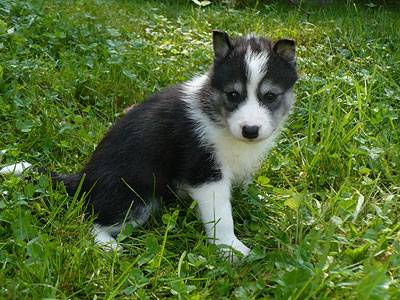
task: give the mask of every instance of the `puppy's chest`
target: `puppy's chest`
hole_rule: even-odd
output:
[[[234,182],[240,182],[249,178],[260,166],[268,147],[267,147],[266,143],[246,143],[234,140],[224,140],[222,139],[216,143],[216,158],[221,167],[222,172],[229,177]]]

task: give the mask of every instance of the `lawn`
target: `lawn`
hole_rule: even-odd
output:
[[[89,232],[92,221],[83,219],[84,200],[67,196],[62,186],[54,190],[47,177],[36,175],[29,179],[10,176],[0,177],[0,299],[167,299],[400,299],[400,8],[394,4],[375,1],[332,1],[326,4],[311,1],[300,8],[287,1],[222,1],[204,6],[188,1],[139,1],[109,0],[41,1],[1,0],[0,5],[0,166],[24,160],[39,164],[61,173],[72,173],[81,169],[108,128],[124,113],[124,109],[166,86],[180,82],[206,71],[212,60],[211,31],[220,28],[234,37],[253,33],[275,39],[285,37],[297,40],[297,63],[301,78],[296,86],[297,102],[286,127],[251,185],[234,189],[233,205],[237,236],[253,250],[241,265],[231,265],[219,258],[215,247],[207,244],[194,202],[181,200],[164,208],[143,228],[127,227],[120,240],[126,251],[120,255],[104,251],[95,245]]]

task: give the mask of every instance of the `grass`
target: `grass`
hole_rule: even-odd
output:
[[[29,182],[26,178],[0,177],[0,298],[5,299],[104,299],[266,299],[398,299],[400,295],[400,173],[400,51],[399,7],[357,3],[308,4],[303,6],[309,15],[285,2],[247,2],[248,6],[223,1],[203,7],[184,1],[113,1],[109,0],[61,1],[21,1],[3,0],[0,5],[0,163],[4,165],[23,160],[34,162],[63,173],[70,173],[80,170],[103,135],[127,107],[164,87],[187,79],[206,70],[212,59],[211,30],[219,28],[235,35],[254,33],[274,38],[287,37],[298,40],[298,66],[302,76],[296,88],[297,103],[286,128],[249,188],[236,188],[232,197],[237,235],[253,250],[245,263],[236,267],[218,259],[216,249],[207,244],[193,203],[181,201],[165,208],[143,228],[128,227],[120,239],[127,252],[119,256],[104,252],[93,244],[89,231],[91,221],[83,221],[84,199],[68,198],[62,188],[54,190],[45,176],[35,176]]]

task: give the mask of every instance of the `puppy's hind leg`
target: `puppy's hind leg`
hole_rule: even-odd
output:
[[[149,218],[153,210],[158,208],[158,202],[156,202],[151,205],[141,206],[138,210],[137,208],[134,212],[130,212],[125,221],[120,223],[113,226],[105,226],[95,223],[93,227],[92,232],[95,238],[95,243],[100,246],[106,251],[116,251],[121,252],[123,249],[115,237],[123,231],[126,224],[130,223],[135,228],[144,224]]]
[[[94,224],[92,231],[93,236],[94,235],[95,239],[95,243],[100,246],[106,251],[116,251],[120,252],[123,249],[116,240],[113,236],[113,233],[118,229],[115,227],[111,227],[103,226],[98,224]],[[117,227],[121,228],[121,225]]]

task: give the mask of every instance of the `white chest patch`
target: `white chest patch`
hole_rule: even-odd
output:
[[[258,169],[265,156],[266,152],[272,147],[273,141],[273,137],[257,142],[247,142],[236,139],[229,134],[227,134],[220,129],[210,133],[209,139],[213,142],[215,149],[215,156],[218,162],[220,163],[222,172],[225,176],[229,177],[232,181],[237,183],[247,179]]]

